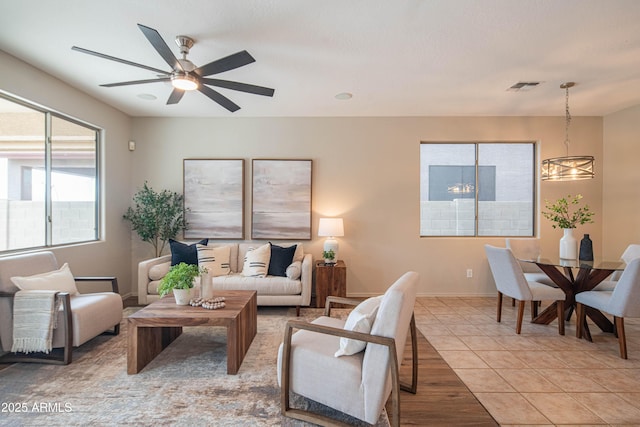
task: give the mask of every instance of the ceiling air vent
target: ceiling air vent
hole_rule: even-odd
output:
[[[538,86],[541,82],[518,82],[513,85],[506,90],[511,91],[517,92],[520,91],[528,91],[533,89]]]

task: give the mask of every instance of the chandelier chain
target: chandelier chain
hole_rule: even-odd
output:
[[[569,127],[571,119],[571,117],[569,109],[569,86],[568,84],[565,88],[566,92],[565,101],[565,115],[566,119],[565,128],[565,141],[564,141],[566,148],[566,155],[569,156]]]

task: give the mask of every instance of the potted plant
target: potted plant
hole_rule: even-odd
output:
[[[179,231],[188,228],[184,217],[183,202],[183,195],[167,190],[156,192],[145,182],[143,188],[136,193],[133,198],[135,207],[129,207],[123,217],[126,220],[131,222],[132,229],[139,235],[142,241],[152,244],[154,248],[156,257],[161,255],[169,239],[175,238]]]
[[[577,259],[577,241],[573,235],[573,231],[578,225],[582,225],[588,223],[593,223],[593,214],[588,205],[579,206],[583,197],[580,193],[574,196],[568,195],[551,203],[545,199],[545,206],[547,210],[542,212],[543,216],[551,221],[553,229],[558,228],[563,229],[564,234],[560,241],[560,258]]]
[[[325,264],[335,264],[335,252],[331,249],[327,250],[329,251],[323,251],[323,256]]]
[[[159,295],[162,297],[168,294],[169,292],[173,292],[177,305],[188,305],[190,298],[190,291],[194,284],[194,279],[199,275],[206,272],[207,268],[202,268],[194,264],[188,264],[183,262],[171,267],[169,271],[162,279],[158,288]]]

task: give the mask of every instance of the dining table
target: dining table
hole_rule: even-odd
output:
[[[532,259],[519,259],[519,261],[536,264],[566,295],[565,302],[565,310],[566,320],[568,320],[575,308],[575,295],[581,292],[590,291],[614,272],[624,270],[626,263],[622,260],[595,259],[591,261],[553,257],[546,257],[542,255]],[[587,318],[591,319],[603,332],[614,332],[614,325],[603,313],[596,309],[589,307],[585,307]],[[539,314],[535,313],[532,323],[543,324],[548,324],[557,318],[557,302],[553,303]],[[592,341],[591,335],[585,318],[584,336],[587,340]]]

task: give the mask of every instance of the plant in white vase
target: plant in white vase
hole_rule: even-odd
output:
[[[172,291],[178,305],[188,305],[190,298],[190,291],[194,286],[194,280],[199,274],[208,272],[206,268],[202,268],[197,265],[189,264],[183,262],[171,267],[169,271],[162,279],[158,288],[159,295],[162,297]]]
[[[323,251],[323,257],[326,265],[327,264],[334,264],[335,262],[335,252],[331,249],[327,250],[329,251]]]
[[[547,219],[553,222],[552,227],[563,229],[564,235],[560,241],[560,258],[573,259],[577,259],[577,241],[573,235],[573,230],[579,225],[583,225],[589,223],[593,223],[593,218],[594,214],[590,209],[588,205],[579,206],[583,197],[580,193],[574,196],[570,195],[559,199],[552,203],[545,199],[545,206],[547,210],[541,213]]]

